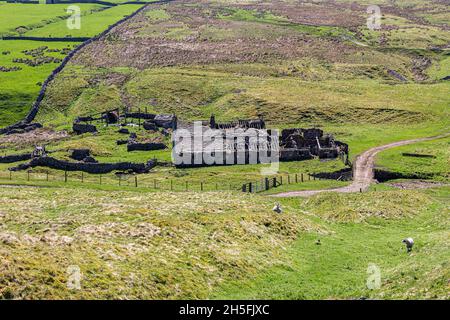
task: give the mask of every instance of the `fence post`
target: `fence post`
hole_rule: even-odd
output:
[[[296,172],[295,177],[295,183],[298,183],[298,176]]]
[[[280,176],[280,184],[283,185],[283,176]]]
[[[277,186],[277,179],[275,176],[273,179],[273,187],[276,188]]]
[[[188,182],[186,180],[185,186],[187,192],[188,190]]]
[[[12,180],[12,171],[10,171],[10,180]]]
[[[121,186],[121,175],[119,175],[119,186]]]
[[[170,186],[172,192],[173,190],[173,180],[170,180]]]
[[[102,176],[100,173],[99,180],[101,186],[102,183]]]
[[[49,173],[50,172],[46,171],[46,181],[49,181]]]
[[[304,175],[305,174],[301,173],[301,182],[304,182]]]
[[[243,184],[242,187],[242,192],[247,192],[247,184]]]
[[[251,181],[249,184],[249,192],[252,193],[253,191],[253,184]]]
[[[30,172],[28,169],[27,174],[27,181],[30,181]]]
[[[269,178],[266,177],[265,180],[265,189],[266,191],[269,190]]]
[[[138,125],[139,129],[141,125],[141,110],[142,109],[138,108]]]
[[[218,183],[216,181],[216,192],[218,189]]]
[[[203,191],[203,182],[201,182],[201,191]]]
[[[81,182],[84,183],[84,174],[85,173],[81,172]]]
[[[288,173],[288,184],[290,184],[290,175]]]
[[[313,179],[315,182],[316,178],[315,173],[313,173]]]

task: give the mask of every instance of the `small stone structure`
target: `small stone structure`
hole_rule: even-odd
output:
[[[262,117],[258,119],[244,120],[240,120],[224,123],[218,123],[216,122],[214,114],[212,114],[210,118],[209,125],[210,129],[223,129],[240,128],[247,129],[251,128],[258,129],[265,129],[265,123]]]
[[[127,150],[128,152],[137,151],[150,151],[167,149],[167,146],[163,143],[157,143],[151,142],[153,143],[128,143],[127,146]]]
[[[74,123],[73,126],[73,131],[78,135],[86,133],[93,133],[97,132],[97,130],[96,126],[89,124]]]
[[[90,156],[90,150],[88,149],[74,149],[71,154],[70,157],[75,160],[80,161],[84,160],[85,158]]]

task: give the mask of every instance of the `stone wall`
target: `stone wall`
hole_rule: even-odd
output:
[[[97,130],[96,126],[88,124],[74,123],[73,126],[73,131],[77,134],[92,133],[97,132]]]
[[[127,150],[128,152],[137,151],[147,151],[160,150],[167,149],[167,147],[165,144],[161,143],[129,143],[127,146]]]
[[[29,123],[34,120],[39,110],[41,104],[43,100],[49,84],[63,69],[72,58],[81,50],[93,42],[98,40],[106,35],[114,28],[132,18],[138,14],[152,4],[163,3],[167,3],[173,0],[166,0],[146,4],[140,8],[130,15],[118,21],[110,26],[104,31],[98,35],[85,41],[77,47],[66,56],[58,67],[52,71],[52,72],[44,82],[41,88],[37,98],[30,110],[27,116],[21,121],[8,127],[0,129],[0,134],[4,134],[12,129],[14,129],[18,126]]]
[[[31,153],[27,153],[27,154],[16,155],[12,155],[0,157],[0,163],[12,163],[22,161],[29,160],[32,158]]]
[[[15,168],[10,168],[11,171],[25,170],[32,167],[46,167],[59,170],[72,171],[81,171],[94,174],[105,174],[114,171],[130,171],[136,173],[146,173],[157,164],[152,160],[145,164],[139,164],[127,162],[113,163],[83,163],[63,161],[50,157],[33,158],[28,164],[22,165]]]

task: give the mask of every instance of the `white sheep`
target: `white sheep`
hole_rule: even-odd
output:
[[[282,213],[283,210],[282,209],[280,204],[278,203],[277,202],[273,209],[274,212],[278,213]]]

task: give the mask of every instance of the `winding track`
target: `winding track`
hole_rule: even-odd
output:
[[[450,133],[446,133],[441,135],[430,137],[407,140],[400,141],[372,148],[359,155],[355,160],[353,165],[354,169],[354,178],[352,183],[348,186],[338,188],[315,190],[295,191],[287,192],[271,195],[273,197],[308,197],[323,192],[333,192],[346,193],[366,191],[373,182],[374,184],[374,164],[375,156],[381,151],[395,147],[426,141],[438,139],[450,136]]]

